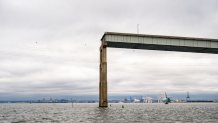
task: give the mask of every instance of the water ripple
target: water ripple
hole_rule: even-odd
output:
[[[168,105],[162,104],[111,104],[112,106],[108,108],[99,108],[97,104],[74,104],[74,107],[72,109],[71,104],[0,104],[0,123],[33,123],[38,122],[51,123],[49,122],[56,123],[61,123],[59,122],[68,123],[73,123],[71,122],[79,123],[83,122],[88,123],[126,123],[131,122],[129,123],[135,122],[142,123],[162,123],[164,122],[171,123],[196,122],[194,123],[201,122],[205,122],[218,123],[218,103],[187,103],[173,104],[173,103]],[[121,107],[124,105],[124,108]]]

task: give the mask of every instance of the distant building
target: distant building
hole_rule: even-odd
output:
[[[190,100],[190,97],[189,92],[187,92],[186,101],[187,102],[191,101]]]
[[[140,103],[140,100],[139,99],[135,99],[134,98],[133,103]]]
[[[145,97],[144,99],[144,103],[153,103],[153,98],[149,97]]]

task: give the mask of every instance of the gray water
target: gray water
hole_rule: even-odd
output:
[[[167,122],[177,123],[186,122],[203,122],[207,123],[210,122],[214,123],[218,123],[218,103],[179,103],[181,104],[172,103],[168,105],[162,104],[111,104],[111,107],[105,108],[98,108],[98,104],[73,104],[73,108],[71,103],[66,104],[0,104],[0,122],[3,123],[11,123],[9,122],[20,123],[43,122],[47,123],[51,122],[76,123],[84,122],[91,123],[107,123],[140,122],[149,123],[149,122],[153,123],[160,122],[160,123]],[[121,106],[124,105],[124,108]]]

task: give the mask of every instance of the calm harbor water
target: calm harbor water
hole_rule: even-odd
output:
[[[165,122],[170,123],[168,122],[176,123],[191,122],[218,123],[218,103],[179,103],[181,104],[172,103],[168,105],[162,104],[111,104],[111,107],[105,108],[107,109],[102,108],[98,108],[98,104],[73,104],[73,108],[71,103],[66,104],[0,104],[0,122],[3,123],[12,123],[10,122],[19,123],[43,122],[47,123],[51,122],[76,123],[84,122],[91,123],[108,123],[143,122],[143,123],[158,122],[162,123]],[[124,105],[124,108],[121,106]]]

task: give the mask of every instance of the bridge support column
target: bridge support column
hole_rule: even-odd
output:
[[[107,52],[107,47],[106,42],[102,41],[102,43],[100,49],[100,75],[99,90],[99,107],[108,107],[107,91],[107,59],[106,54],[107,56],[106,50]]]

